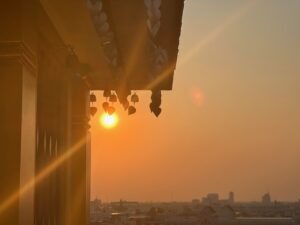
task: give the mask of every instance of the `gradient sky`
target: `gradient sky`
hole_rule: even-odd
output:
[[[92,198],[97,197],[105,201],[111,201],[121,199],[147,201],[191,200],[193,198],[200,198],[208,192],[219,192],[224,199],[229,191],[235,191],[237,200],[259,200],[263,193],[269,191],[275,200],[296,200],[300,198],[300,43],[300,0],[188,0],[185,7],[178,65],[174,81],[173,91],[163,93],[163,112],[157,120],[149,111],[150,92],[137,92],[142,100],[137,106],[137,114],[128,118],[119,107],[120,124],[114,130],[106,130],[97,123],[98,115],[92,119]]]

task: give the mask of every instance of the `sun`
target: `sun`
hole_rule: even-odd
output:
[[[104,113],[100,116],[99,121],[100,123],[104,128],[109,129],[113,128],[118,124],[119,120],[119,118],[115,112],[113,115],[109,115],[108,113]]]

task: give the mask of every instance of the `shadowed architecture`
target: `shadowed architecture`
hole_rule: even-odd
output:
[[[120,103],[126,106],[126,102],[131,90],[152,90],[152,104],[149,108],[158,116],[160,112],[160,90],[172,90],[173,75],[177,58],[183,6],[184,0],[146,1],[135,0],[125,1],[121,0],[115,1],[50,0],[37,1],[33,0],[3,0],[0,9],[0,91],[1,113],[0,144],[2,155],[0,161],[0,225],[14,225],[18,224],[31,225],[75,225],[83,225],[88,223],[90,180],[90,139],[88,122],[90,117],[89,94],[90,90],[104,90],[116,93]]]

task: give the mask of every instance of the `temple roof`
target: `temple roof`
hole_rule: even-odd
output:
[[[129,88],[135,90],[142,90],[154,88],[149,83],[149,71],[147,46],[149,42],[149,32],[147,29],[147,11],[143,0],[116,0],[112,1],[108,0],[103,0],[110,27],[114,34],[119,55],[119,59],[122,69],[117,76],[121,76],[116,81],[114,72],[108,62],[99,37],[99,33],[91,16],[85,0],[41,0],[41,2],[65,43],[74,47],[74,51],[78,56],[81,62],[90,64],[91,70],[91,75],[93,82],[93,89],[103,90],[109,85],[111,89],[116,89],[120,82],[126,81]],[[184,4],[184,0],[162,0],[160,8],[161,14],[160,28],[157,37],[157,41],[160,47],[164,48],[168,54],[168,67],[167,74],[164,74],[165,79],[161,79],[159,84],[161,90],[172,90],[173,76],[177,60],[179,42],[181,27],[182,15]]]

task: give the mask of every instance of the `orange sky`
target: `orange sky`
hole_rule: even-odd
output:
[[[157,120],[149,111],[150,92],[138,92],[142,102],[137,105],[138,113],[129,117],[118,107],[120,120],[119,125],[111,130],[106,130],[97,123],[99,114],[92,119],[92,198],[97,197],[105,201],[122,199],[133,200],[189,200],[202,197],[208,192],[218,192],[225,198],[230,190],[234,191],[238,200],[259,200],[263,192],[270,191],[274,199],[295,200],[300,198],[300,168],[299,164],[300,154],[300,107],[299,103],[300,91],[300,14],[300,0],[266,0],[262,1],[242,0],[206,0],[202,1],[191,0],[186,2],[180,48],[179,63],[175,76],[173,91],[163,93],[163,112]]]

